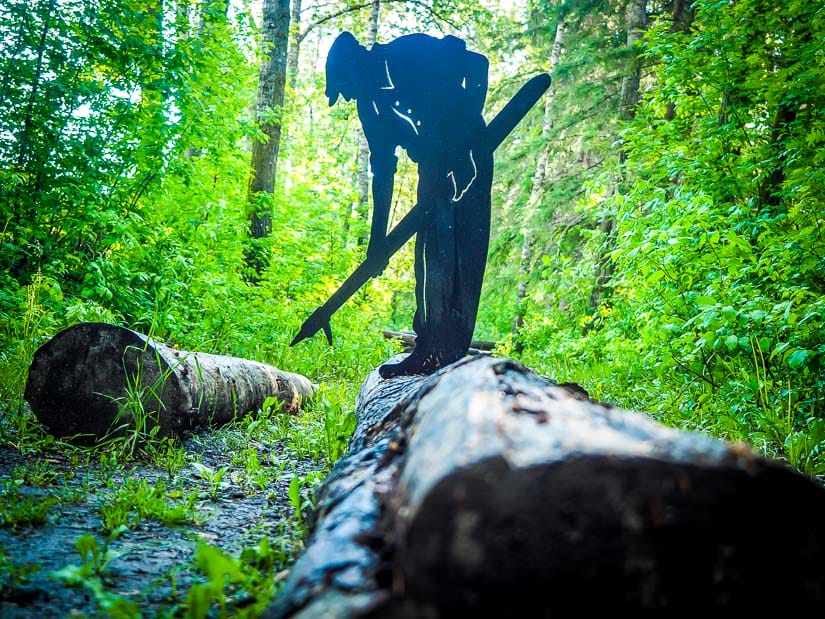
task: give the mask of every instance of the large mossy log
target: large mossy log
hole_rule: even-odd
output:
[[[248,412],[256,412],[268,397],[276,398],[285,412],[295,412],[304,400],[313,396],[313,387],[307,378],[258,362],[234,357],[178,350],[131,330],[103,323],[81,323],[60,332],[37,350],[30,365],[25,397],[36,416],[53,435],[89,442],[121,432],[137,429],[148,433],[158,425],[158,436],[179,435],[199,428],[220,426]]]
[[[628,610],[636,616],[683,616],[706,610],[763,612],[785,606],[821,610],[825,608],[825,489],[778,462],[764,459],[746,448],[662,426],[645,415],[593,402],[579,389],[557,385],[511,360],[479,357],[459,362],[431,377],[367,378],[356,401],[357,426],[346,454],[319,489],[314,532],[268,616],[273,617],[565,617],[584,612]]]

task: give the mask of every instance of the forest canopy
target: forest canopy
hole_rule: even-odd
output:
[[[488,121],[528,77],[544,70],[553,74],[552,89],[496,153],[492,240],[476,337],[497,342],[497,354],[513,356],[558,381],[576,380],[598,399],[650,412],[665,423],[751,444],[811,475],[825,474],[825,109],[825,12],[817,2],[600,0],[398,0],[392,1],[248,0],[6,0],[0,7],[0,398],[7,441],[30,423],[21,394],[33,351],[58,330],[81,321],[105,321],[133,328],[187,349],[249,357],[308,375],[345,404],[367,372],[395,350],[381,335],[381,328],[409,329],[414,308],[410,246],[333,318],[337,346],[329,349],[319,336],[293,349],[288,345],[305,316],[326,298],[364,257],[369,226],[365,146],[352,102],[330,108],[324,95],[324,57],[333,38],[348,29],[367,44],[414,32],[459,35],[491,61]],[[415,201],[415,166],[402,158],[391,220],[397,222]]]

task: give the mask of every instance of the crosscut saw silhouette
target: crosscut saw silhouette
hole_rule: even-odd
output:
[[[304,322],[289,346],[293,346],[323,329],[328,344],[332,345],[331,316],[360,288],[370,279],[381,274],[390,258],[419,230],[420,225],[428,210],[420,204],[416,204],[386,236],[380,252],[366,258],[327,301],[316,309]],[[482,136],[479,147],[494,151],[552,84],[550,74],[541,74],[532,78],[517,92],[488,125]]]

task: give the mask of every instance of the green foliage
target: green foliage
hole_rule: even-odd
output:
[[[142,616],[137,604],[107,590],[104,572],[107,566],[117,555],[109,550],[109,544],[127,530],[126,527],[119,527],[109,533],[102,547],[92,535],[81,535],[76,542],[76,549],[81,559],[81,565],[68,565],[56,571],[51,573],[51,577],[74,587],[84,587],[92,593],[99,607],[107,616],[117,619],[134,619]]]
[[[127,479],[113,494],[105,499],[99,508],[103,530],[109,532],[118,531],[122,526],[131,527],[145,519],[153,519],[164,524],[171,525],[185,523],[197,523],[201,517],[196,508],[197,494],[193,492],[186,494],[179,490],[168,488],[165,481],[159,480],[152,484],[145,480]]]
[[[8,557],[3,549],[0,549],[0,593],[5,594],[24,587],[28,584],[31,576],[40,571],[40,566],[32,564],[16,564]]]
[[[696,1],[687,21],[676,25],[667,11],[678,3],[649,3],[639,98],[630,118],[618,109],[629,60],[638,49],[627,46],[626,3],[609,0],[508,3],[504,2],[383,3],[379,40],[421,29],[459,33],[492,61],[488,119],[530,75],[546,69],[558,21],[568,24],[550,107],[549,141],[542,136],[542,110],[537,105],[496,153],[493,235],[476,336],[499,341],[498,354],[516,354],[511,339],[523,238],[532,239],[520,336],[523,361],[556,379],[580,382],[595,398],[647,411],[665,423],[749,443],[810,475],[825,476],[825,223],[822,206],[825,201],[825,15],[815,2]],[[330,3],[304,2],[304,37],[298,76],[288,85],[276,193],[251,206],[247,199],[256,69],[251,16],[218,0],[183,2],[156,12],[133,0],[9,0],[0,6],[0,408],[0,440],[27,453],[56,448],[77,455],[44,433],[22,399],[28,366],[36,349],[57,331],[80,321],[104,321],[128,326],[181,348],[257,359],[310,377],[319,395],[300,415],[284,415],[272,399],[257,413],[218,432],[244,474],[228,481],[226,467],[193,466],[214,499],[230,481],[253,493],[284,487],[302,529],[318,479],[292,470],[291,461],[307,457],[330,466],[343,455],[355,421],[351,412],[357,389],[366,374],[397,350],[380,335],[380,327],[409,328],[414,308],[411,247],[399,251],[383,275],[370,283],[333,316],[334,348],[317,336],[295,348],[288,345],[301,323],[363,259],[365,231],[356,180],[357,120],[353,103],[327,107],[317,54],[340,28],[365,34],[369,7],[353,7],[328,21]],[[197,522],[196,493],[183,493],[173,481],[187,462],[177,443],[157,438],[135,376],[132,389],[121,405],[134,430],[96,451],[111,489],[124,459],[145,458],[168,473],[166,482],[125,481],[99,505],[105,531],[145,520]],[[208,581],[190,590],[184,614],[194,617],[255,613],[271,598],[298,542],[284,535],[236,558],[204,544],[196,561]],[[15,483],[47,488],[59,482],[47,467],[25,466],[0,488],[0,514],[6,527],[34,526],[49,520],[60,497],[43,492],[23,499]],[[105,588],[106,548],[94,550],[87,539],[81,565],[59,577],[89,587],[105,614],[135,617],[135,609]],[[269,267],[250,285],[248,218],[253,207],[272,212],[272,236],[253,242]],[[415,201],[415,166],[402,156],[396,181],[395,223]],[[530,200],[538,153],[546,148],[550,158],[537,202]],[[598,269],[608,272],[603,296],[593,301]]]
[[[25,495],[18,489],[23,480],[5,480],[0,487],[0,526],[13,529],[24,527],[38,526],[47,522],[49,514],[53,507],[60,502],[59,497],[52,493],[40,496]]]
[[[306,523],[307,514],[311,513],[315,507],[314,494],[317,487],[322,482],[322,477],[313,474],[305,476],[294,476],[290,481],[288,492],[288,496],[291,506],[293,507],[297,524],[297,530],[306,535],[307,532]]]
[[[197,548],[195,561],[198,568],[207,577],[207,582],[193,585],[188,592],[186,602],[186,616],[192,619],[202,619],[214,615],[215,606],[219,617],[258,617],[276,592],[283,575],[278,573],[285,565],[289,555],[280,547],[272,547],[267,538],[262,538],[257,547],[245,547],[238,559],[202,541]]]
[[[751,442],[770,454],[782,456],[810,475],[825,470],[825,444],[821,439],[823,372],[821,336],[825,304],[822,202],[822,90],[813,86],[825,73],[817,43],[823,27],[822,15],[809,3],[795,2],[780,9],[754,1],[733,3],[696,2],[692,29],[676,31],[668,17],[652,24],[643,50],[651,76],[634,118],[618,132],[626,157],[620,173],[631,181],[618,186],[610,168],[591,179],[574,207],[580,223],[554,226],[528,306],[527,358],[539,366],[573,373],[601,397],[654,412],[669,424],[706,430],[731,439]],[[609,247],[612,270],[609,299],[595,309],[588,300],[600,248]],[[609,239],[594,226],[607,212],[616,218],[615,235]]]

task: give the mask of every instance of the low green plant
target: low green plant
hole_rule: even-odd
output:
[[[162,395],[165,384],[174,371],[176,366],[169,366],[161,357],[158,351],[154,350],[154,365],[159,371],[158,375],[150,384],[146,379],[146,369],[143,358],[149,349],[149,338],[142,347],[129,347],[124,353],[124,359],[129,352],[136,353],[135,372],[132,373],[124,367],[125,387],[126,395],[117,397],[109,394],[100,394],[116,402],[118,408],[118,412],[106,437],[100,442],[100,446],[112,450],[121,458],[131,459],[138,455],[144,455],[168,465],[170,442],[165,438],[160,438],[158,434],[160,430],[159,419],[161,409],[165,406]],[[183,466],[183,462],[173,456],[171,463]],[[186,358],[181,358],[178,363],[183,363]]]
[[[18,589],[27,585],[31,576],[41,570],[40,566],[33,564],[18,564],[8,557],[5,551],[0,548],[0,595],[7,591]]]
[[[63,299],[63,294],[58,283],[39,272],[32,277],[31,283],[27,286],[16,289],[9,297],[8,303],[15,306],[6,320],[1,320],[5,317],[0,313],[0,326],[2,330],[4,345],[0,347],[0,399],[12,414],[12,421],[21,434],[26,435],[25,429],[29,422],[29,417],[23,413],[23,393],[27,375],[26,370],[34,353],[41,343],[42,334],[54,328],[57,320],[52,309],[56,303]]]
[[[144,480],[129,479],[99,507],[104,531],[113,531],[123,526],[133,527],[145,519],[152,519],[167,525],[172,525],[188,523],[197,524],[203,518],[196,509],[197,493],[193,491],[186,495],[180,491],[168,490],[165,480],[159,480],[152,484]]]
[[[262,491],[271,486],[275,479],[283,471],[283,466],[275,467],[265,466],[261,461],[256,448],[252,447],[248,447],[232,455],[231,460],[234,465],[243,467],[244,471],[243,483],[248,486]]]
[[[229,468],[224,466],[214,469],[205,465],[200,462],[193,462],[192,465],[196,472],[197,476],[206,481],[209,487],[209,494],[213,499],[217,498],[223,483],[224,478]]]
[[[288,490],[288,496],[290,503],[294,510],[295,518],[298,524],[298,528],[303,531],[305,528],[302,507],[301,489],[302,479],[298,476],[294,476],[290,482]]]
[[[13,529],[25,526],[37,526],[47,523],[50,509],[61,502],[57,495],[51,493],[44,495],[26,494],[21,492],[22,480],[5,480],[0,487],[0,526]]]
[[[282,411],[282,403],[277,397],[267,397],[262,404],[260,410],[254,415],[248,415],[243,421],[242,425],[248,441],[257,441],[266,444],[270,443],[278,439],[280,435],[279,428],[280,423],[289,416]]]
[[[38,487],[52,486],[60,479],[60,472],[52,465],[43,459],[38,459],[23,465],[17,465],[12,468],[12,479],[25,483],[31,486]]]
[[[186,466],[187,460],[186,452],[174,437],[164,437],[155,444],[149,446],[150,458],[153,464],[163,469],[167,474],[169,481]]]
[[[315,509],[314,493],[318,485],[322,480],[325,475],[321,472],[316,472],[303,476],[293,476],[288,487],[288,499],[294,511],[294,516],[298,529],[302,535],[306,535],[306,515]]]
[[[811,417],[804,421],[804,424],[800,430],[795,430],[787,435],[783,445],[784,451],[790,463],[804,473],[812,477],[820,477],[825,475],[825,420],[819,418]]]
[[[220,549],[203,542],[198,545],[195,558],[196,567],[206,576],[207,582],[194,584],[189,590],[186,600],[186,618],[197,619],[214,616],[225,617],[258,617],[273,598],[285,576],[284,569],[293,558],[286,538],[278,537],[279,543],[273,547],[268,538],[263,537],[256,547],[245,547],[236,559]]]
[[[349,411],[344,412],[342,408],[331,405],[327,399],[321,398],[316,408],[319,408],[323,416],[323,423],[326,458],[331,465],[341,458],[346,450],[350,436],[355,428],[357,420],[353,412]]]
[[[132,619],[142,616],[136,603],[121,596],[108,591],[106,587],[104,572],[109,563],[119,555],[109,549],[110,543],[128,530],[124,525],[111,530],[101,547],[92,535],[82,535],[76,541],[75,546],[81,560],[79,565],[71,564],[51,573],[51,577],[73,587],[84,587],[92,593],[97,604],[106,615],[115,619]]]

